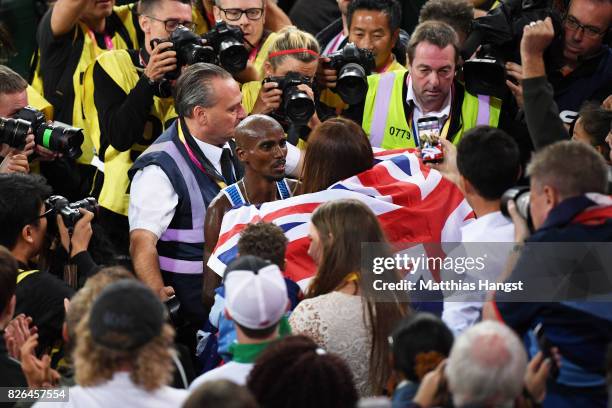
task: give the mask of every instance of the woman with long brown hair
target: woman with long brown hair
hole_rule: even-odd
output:
[[[343,118],[332,118],[317,126],[309,136],[301,178],[302,185],[298,189],[299,194],[311,193],[323,190],[335,183],[372,168],[374,161],[372,149],[368,138],[362,128],[354,122]]]
[[[362,266],[362,243],[373,243],[379,248],[384,248],[379,255],[390,256],[385,236],[374,213],[365,205],[357,200],[348,199],[328,202],[321,205],[312,215],[310,232],[311,244],[308,252],[318,266],[317,273],[311,284],[306,297],[296,308],[290,318],[293,332],[307,335],[328,351],[339,355],[346,360],[353,373],[360,396],[381,395],[391,371],[388,360],[389,350],[388,337],[397,321],[408,312],[408,308],[395,297],[378,303],[371,286],[373,272]],[[386,281],[396,281],[395,271],[387,271],[376,277]]]

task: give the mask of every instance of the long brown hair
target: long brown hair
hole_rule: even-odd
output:
[[[357,284],[361,289],[366,327],[370,329],[371,339],[369,382],[375,394],[380,394],[384,388],[391,371],[388,359],[389,351],[388,337],[391,333],[397,321],[407,314],[409,308],[398,300],[393,301],[377,302],[372,291],[365,288],[370,282],[373,271],[364,269],[361,262],[362,243],[375,243],[382,248],[380,255],[390,256],[391,252],[385,236],[375,215],[366,205],[357,200],[344,199],[324,203],[314,212],[311,221],[319,233],[322,246],[322,254],[316,275],[306,296],[310,298],[332,292],[345,283],[348,275],[357,272]],[[387,281],[397,280],[393,270],[379,277]]]
[[[300,195],[324,190],[335,183],[355,175],[371,168],[374,160],[371,146],[367,136],[361,127],[354,122],[343,118],[334,118],[326,121],[315,128],[309,137],[301,179]]]

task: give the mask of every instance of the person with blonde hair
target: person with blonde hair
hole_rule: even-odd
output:
[[[294,77],[301,79],[303,83],[296,87],[313,101],[313,109],[315,99],[312,87],[313,80],[317,71],[320,48],[318,43],[312,35],[290,25],[278,32],[263,67],[266,79],[262,82],[256,81],[245,83],[242,88],[242,103],[247,114],[264,114],[272,116],[280,122],[287,133],[289,141],[296,145],[298,138],[305,139],[309,131],[308,127],[312,128],[320,122],[315,114],[302,114],[303,118],[296,122],[288,119],[283,107],[285,102],[283,92],[278,81],[282,78]]]
[[[89,313],[82,318],[77,327],[76,334],[77,345],[74,354],[74,358],[77,386],[69,388],[70,406],[104,407],[108,406],[153,407],[180,406],[188,396],[186,390],[173,389],[167,386],[172,378],[172,346],[174,331],[166,321],[166,309],[154,293],[143,284],[134,280],[126,279],[111,284],[103,289],[93,304]]]
[[[293,333],[309,336],[322,348],[343,358],[351,370],[360,396],[382,395],[391,372],[388,337],[401,317],[408,313],[407,300],[396,297],[378,301],[372,289],[373,271],[365,269],[361,261],[362,243],[375,243],[379,250],[379,255],[390,256],[386,238],[374,213],[362,202],[352,199],[344,199],[327,202],[319,206],[312,216],[309,235],[311,242],[308,253],[318,266],[317,273],[310,285],[306,298],[296,307],[289,320]],[[397,281],[396,271],[388,270],[376,278],[389,282]]]

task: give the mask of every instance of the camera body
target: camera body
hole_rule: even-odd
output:
[[[82,129],[73,127],[59,122],[55,122],[47,123],[44,113],[30,106],[26,106],[20,110],[15,114],[13,119],[0,119],[0,143],[6,143],[14,148],[22,149],[25,145],[25,140],[31,127],[35,139],[35,143],[55,152],[61,153],[69,158],[74,159],[78,157],[82,154],[81,146],[84,140]]]
[[[196,34],[184,26],[180,26],[170,34],[170,38],[166,41],[173,43],[170,49],[176,52],[177,65],[176,69],[165,74],[164,78],[168,80],[175,80],[180,76],[182,66],[191,65],[201,62],[210,63],[215,63],[216,59],[216,55],[211,47],[202,46],[201,37]],[[154,48],[160,43],[165,41],[160,39],[151,39],[151,48]]]
[[[247,64],[249,56],[249,52],[244,44],[244,37],[243,33],[239,27],[229,25],[223,21],[218,21],[211,30],[204,34],[202,38],[206,40],[206,44],[210,46],[215,52],[219,64],[230,73],[235,74],[244,70]]]
[[[344,48],[333,53],[327,56],[330,60],[329,67],[337,71],[337,84],[335,90],[347,104],[352,105],[359,103],[364,100],[367,93],[368,87],[367,77],[376,68],[374,55],[370,50],[359,48],[353,43],[347,43]]]
[[[503,0],[499,6],[489,11],[485,16],[475,19],[472,23],[472,30],[462,47],[461,55],[465,62],[463,68],[464,77],[467,91],[473,94],[488,95],[503,98],[509,93],[505,84],[506,76],[505,63],[511,61],[521,63],[520,44],[524,27],[535,21],[551,17],[555,33],[555,37],[543,56],[546,62],[547,72],[552,72],[560,68],[563,64],[563,25],[561,17],[552,8],[552,2],[548,0]],[[474,58],[471,58],[478,48],[481,47]]]
[[[97,216],[99,208],[96,198],[90,197],[71,203],[64,196],[54,195],[46,199],[45,205],[53,210],[49,213],[52,215],[60,214],[64,223],[64,224],[68,229],[72,229],[83,216],[79,210],[81,208],[91,212],[96,216]]]
[[[263,80],[263,83],[274,82],[278,84],[277,88],[283,92],[282,96],[281,105],[275,113],[279,118],[287,120],[295,124],[305,125],[315,113],[315,105],[313,100],[309,97],[307,93],[297,87],[302,84],[312,87],[311,79],[296,72],[292,71],[281,77],[268,77]]]

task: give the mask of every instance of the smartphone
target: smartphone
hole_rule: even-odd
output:
[[[418,120],[417,123],[419,146],[421,149],[421,157],[424,163],[439,163],[443,161],[444,157],[442,147],[439,140],[441,132],[440,120],[436,117],[423,117]]]
[[[543,354],[545,359],[549,358],[551,362],[551,368],[549,374],[550,377],[556,379],[559,374],[559,368],[556,360],[552,352],[552,348],[553,346],[549,339],[546,336],[544,332],[542,323],[538,323],[538,324],[534,329],[534,333],[538,342],[539,349],[541,350]]]

